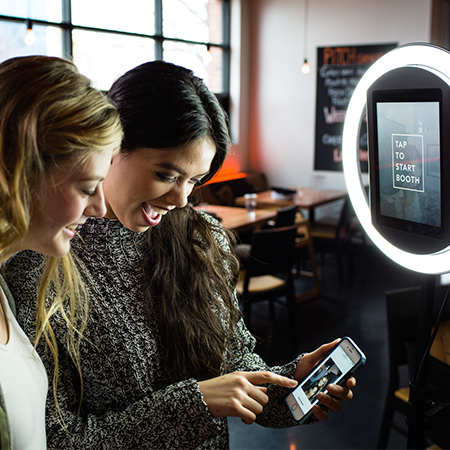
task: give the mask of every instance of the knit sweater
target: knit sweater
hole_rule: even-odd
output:
[[[0,450],[10,450],[10,433],[8,419],[2,390],[0,385]],[[13,299],[5,282],[2,276],[0,274],[0,288],[2,289],[6,296],[14,315],[16,312],[15,305]]]
[[[78,373],[65,348],[67,326],[58,313],[53,317],[53,327],[59,347],[59,361],[58,402],[63,421],[68,430],[64,430],[59,423],[50,389],[47,405],[47,440],[49,449],[119,449],[192,448],[225,449],[229,447],[226,418],[213,418],[204,402],[196,380],[192,378],[168,384],[168,371],[163,362],[161,341],[151,305],[145,305],[143,290],[145,276],[142,267],[143,258],[148,250],[148,245],[144,234],[130,231],[117,220],[99,219],[88,219],[72,242],[72,249],[82,262],[77,262],[90,299],[89,320],[80,349],[80,356],[83,386],[83,399],[80,407],[80,381]],[[11,291],[17,300],[18,321],[32,340],[35,334],[36,288],[42,269],[42,255],[26,251],[18,254],[8,263],[5,273]],[[269,368],[254,351],[255,341],[241,320],[238,325],[238,338],[245,344],[231,350],[238,353],[230,364],[232,371],[249,371],[270,370],[289,377],[293,376],[298,359],[284,366]],[[284,402],[287,389],[272,385],[268,390],[269,402],[256,420],[264,426],[283,427],[295,425]],[[51,378],[53,371],[53,358],[41,339],[38,350]],[[217,235],[222,245],[227,245],[223,235]]]

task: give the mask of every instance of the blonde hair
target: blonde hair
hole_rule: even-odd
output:
[[[110,100],[92,86],[90,80],[79,73],[72,62],[60,58],[41,56],[31,56],[10,59],[0,64],[0,260],[4,260],[27,234],[30,220],[32,194],[44,183],[50,169],[56,165],[63,164],[76,168],[85,162],[92,154],[110,149],[117,154],[122,140],[122,130],[118,113]],[[87,318],[87,296],[72,258],[70,254],[60,258],[47,257],[46,265],[37,298],[36,343],[43,334],[54,357],[55,365],[53,388],[55,399],[58,374],[58,356],[56,340],[49,319],[58,309],[69,325],[67,348],[79,369],[77,336],[82,336]],[[52,284],[56,290],[56,295],[50,305],[46,305],[47,291]],[[82,319],[76,319],[78,313]]]

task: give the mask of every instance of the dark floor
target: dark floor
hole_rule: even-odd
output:
[[[256,424],[249,426],[234,418],[229,418],[231,449],[375,449],[382,415],[388,379],[387,356],[387,335],[384,294],[386,290],[420,285],[421,275],[402,268],[389,260],[376,249],[371,249],[355,257],[355,271],[350,280],[347,272],[342,287],[338,281],[335,256],[331,255],[319,260],[321,285],[323,296],[298,305],[296,320],[297,328],[296,353],[314,350],[323,343],[347,335],[354,339],[366,354],[367,362],[357,375],[357,386],[354,390],[354,399],[344,405],[339,413],[331,413],[328,421],[312,425],[279,430],[264,428]],[[252,331],[265,340],[256,349],[270,365],[282,364],[291,360],[294,355],[289,342],[285,308],[279,307],[276,321],[271,330],[268,324],[265,305],[259,304],[253,307]],[[406,437],[392,430],[388,448],[406,448]],[[398,417],[398,423],[403,425],[403,418]]]

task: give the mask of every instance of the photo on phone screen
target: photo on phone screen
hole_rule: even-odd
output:
[[[317,396],[320,392],[327,393],[327,387],[330,383],[342,385],[355,371],[365,363],[365,357],[362,352],[350,338],[343,338],[313,370],[308,375],[286,398],[286,402],[293,416],[296,421],[303,421],[308,420],[312,413],[312,407],[318,403]]]

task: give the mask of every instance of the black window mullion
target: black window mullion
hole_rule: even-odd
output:
[[[138,35],[153,40],[155,45],[155,59],[160,60],[164,59],[163,50],[163,45],[164,41],[184,42],[188,44],[202,45],[220,47],[222,50],[222,92],[218,95],[226,105],[228,101],[229,92],[230,50],[230,4],[229,0],[222,0],[222,43],[200,42],[168,37],[164,37],[163,26],[163,4],[164,0],[145,0],[154,2],[155,17],[154,18],[155,32],[153,36],[149,35]],[[72,34],[74,29],[78,29],[86,31],[96,31],[109,34],[128,35],[137,35],[139,34],[127,32],[116,30],[81,26],[72,24],[72,2],[76,0],[61,0],[62,12],[62,22],[51,22],[30,18],[33,22],[43,26],[60,27],[62,34],[62,49],[64,57],[73,60],[73,38]],[[0,23],[4,21],[19,22],[25,20],[20,17],[4,16],[0,14]]]
[[[222,52],[222,89],[223,93],[225,93],[228,98],[229,94],[229,89],[230,67],[230,5],[229,1],[224,0],[222,3],[222,22],[223,38],[223,42],[226,46]]]
[[[63,55],[69,59],[73,60],[73,51],[72,28],[71,0],[62,0],[62,22],[68,26],[63,27],[62,33],[63,39],[62,46],[63,44]]]
[[[155,37],[156,35],[155,44],[155,60],[163,60],[163,37],[162,39],[163,33],[163,0],[155,0]]]

